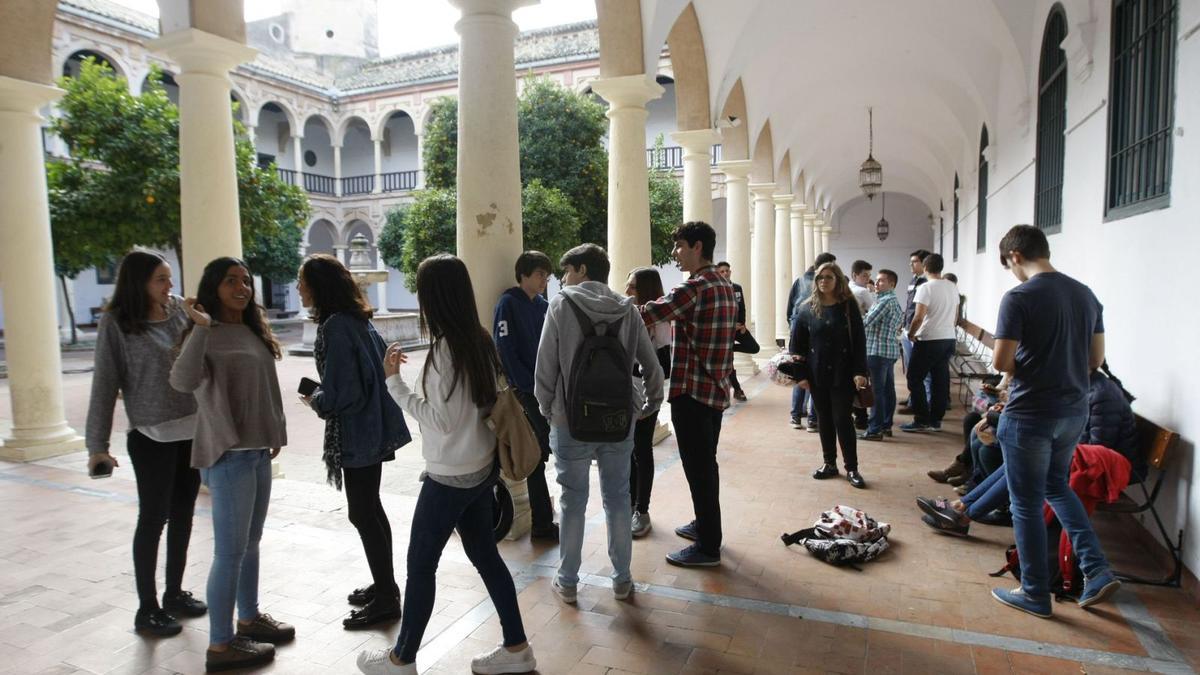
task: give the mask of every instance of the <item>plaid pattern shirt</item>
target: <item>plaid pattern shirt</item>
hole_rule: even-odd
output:
[[[894,360],[900,358],[900,346],[898,336],[902,321],[903,315],[894,291],[888,291],[879,294],[876,302],[867,313],[863,320],[866,334],[868,356],[878,356]]]
[[[710,265],[700,269],[661,299],[647,303],[639,308],[644,321],[648,326],[667,321],[675,321],[669,399],[686,395],[709,407],[724,411],[730,404],[729,375],[732,371],[732,350],[738,309],[732,284],[717,273],[715,266]]]

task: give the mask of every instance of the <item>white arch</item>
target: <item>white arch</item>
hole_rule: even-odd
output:
[[[276,98],[269,98],[257,104],[254,110],[253,122],[256,127],[262,114],[264,107],[269,104],[273,104],[281,110],[288,122],[289,128],[293,136],[303,136],[304,131],[303,127],[297,124],[297,120],[295,112],[288,106]]]

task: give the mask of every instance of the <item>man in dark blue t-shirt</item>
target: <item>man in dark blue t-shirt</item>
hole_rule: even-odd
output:
[[[1021,283],[1002,298],[995,334],[994,368],[1012,374],[1009,402],[1003,411],[996,435],[1002,449],[1010,494],[1015,538],[1021,565],[1021,587],[1013,590],[995,588],[991,593],[1000,603],[1042,617],[1051,617],[1050,571],[1047,566],[1047,536],[1042,504],[1049,503],[1069,536],[1086,580],[1078,605],[1086,608],[1110,598],[1120,585],[1109,566],[1083,505],[1067,483],[1073,454],[1088,417],[1089,373],[1104,361],[1104,340],[1101,304],[1088,287],[1054,269],[1045,233],[1035,227],[1017,224],[1000,242],[1001,262]]]

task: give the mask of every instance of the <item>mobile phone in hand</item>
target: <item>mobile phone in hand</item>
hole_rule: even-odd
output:
[[[304,397],[311,396],[316,390],[320,386],[318,382],[307,377],[302,377],[298,387],[298,393]]]
[[[89,470],[89,476],[93,479],[97,479],[111,477],[114,467],[113,463],[109,461],[101,461],[91,468]]]

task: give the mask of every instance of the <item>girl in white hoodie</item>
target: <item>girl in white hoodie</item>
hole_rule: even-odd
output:
[[[389,392],[402,409],[419,422],[426,468],[413,519],[407,558],[408,569],[401,628],[395,648],[363,651],[357,660],[360,670],[368,675],[417,674],[415,659],[434,606],[437,564],[452,532],[457,529],[466,554],[481,575],[501,621],[504,644],[472,660],[472,671],[483,674],[532,672],[537,666],[524,632],[512,576],[498,552],[493,534],[492,493],[499,474],[495,435],[483,421],[495,400],[500,362],[490,335],[479,323],[472,285],[465,264],[455,256],[445,254],[429,257],[419,265],[416,280],[422,332],[433,341],[415,391],[401,376],[400,367],[407,359],[397,343],[388,347],[384,366]]]

